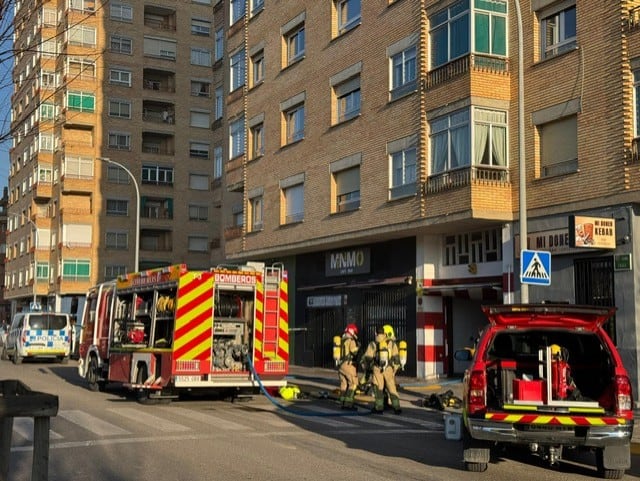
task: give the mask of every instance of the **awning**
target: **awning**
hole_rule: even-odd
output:
[[[423,287],[423,295],[450,297],[464,298],[481,301],[492,301],[497,300],[502,291],[502,286],[500,282],[489,282],[485,283],[465,283],[429,286]]]
[[[310,291],[324,289],[362,288],[365,288],[377,286],[392,286],[413,285],[413,276],[399,276],[397,277],[393,277],[378,279],[372,279],[361,281],[345,282],[298,287],[297,291]]]

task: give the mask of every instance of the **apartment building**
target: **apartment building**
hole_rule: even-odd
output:
[[[193,268],[206,268],[222,259],[218,210],[212,201],[211,186],[214,176],[214,158],[222,159],[222,153],[215,151],[211,125],[221,120],[221,106],[223,77],[213,69],[222,70],[223,61],[221,21],[215,18],[212,0],[170,1],[20,0],[15,2],[14,39],[16,54],[13,75],[12,120],[13,144],[10,155],[7,256],[4,292],[16,311],[35,303],[55,309],[74,311],[89,286],[131,271],[182,262]]]
[[[227,103],[229,151],[220,188],[241,198],[225,218],[225,253],[230,259],[257,258],[282,261],[291,273],[290,308],[296,329],[291,335],[295,363],[330,366],[330,339],[349,322],[356,322],[368,340],[378,324],[390,323],[411,346],[408,372],[427,378],[457,373],[463,368],[453,358],[453,351],[469,344],[483,324],[482,303],[554,301],[618,306],[616,317],[607,324],[638,386],[636,319],[638,309],[637,248],[639,187],[638,110],[640,63],[639,1],[587,2],[548,0],[414,0],[250,1],[247,5],[231,0],[226,50],[230,60],[230,83]],[[521,283],[520,247],[552,253],[546,285]]]

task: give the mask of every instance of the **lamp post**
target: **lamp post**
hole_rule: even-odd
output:
[[[136,217],[135,238],[134,261],[134,272],[139,271],[139,247],[140,225],[140,195],[138,183],[136,179],[130,170],[122,164],[105,157],[96,157],[96,159],[116,166],[124,170],[129,176],[134,184],[136,195]]]
[[[520,4],[519,0],[514,0],[517,19],[518,45],[518,111],[519,179],[519,224],[520,246],[521,250],[527,248],[528,235],[527,232],[527,214],[526,181],[525,146],[524,128],[525,126],[524,117],[524,88],[523,33],[522,18]],[[521,295],[521,303],[525,304],[529,302],[529,288],[528,284],[520,283]],[[520,262],[522,262],[522,256],[520,256]]]

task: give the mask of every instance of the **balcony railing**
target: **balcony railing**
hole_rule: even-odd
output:
[[[477,54],[470,54],[452,61],[433,70],[427,74],[426,87],[429,88],[436,86],[462,74],[469,72],[470,70],[503,74],[509,71],[508,59],[499,57]]]
[[[473,183],[484,184],[507,184],[510,182],[509,177],[509,172],[506,168],[502,168],[479,166],[469,166],[464,168],[448,171],[433,175],[428,178],[425,187],[425,193],[431,194],[469,185]]]

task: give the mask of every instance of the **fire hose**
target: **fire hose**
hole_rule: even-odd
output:
[[[258,383],[260,390],[274,406],[289,413],[300,416],[315,417],[357,416],[370,415],[370,411],[359,412],[355,411],[344,412],[326,413],[309,412],[292,409],[288,406],[282,404],[275,398],[271,395],[263,384],[258,374],[255,369],[251,359],[247,357],[248,364],[251,372]]]

